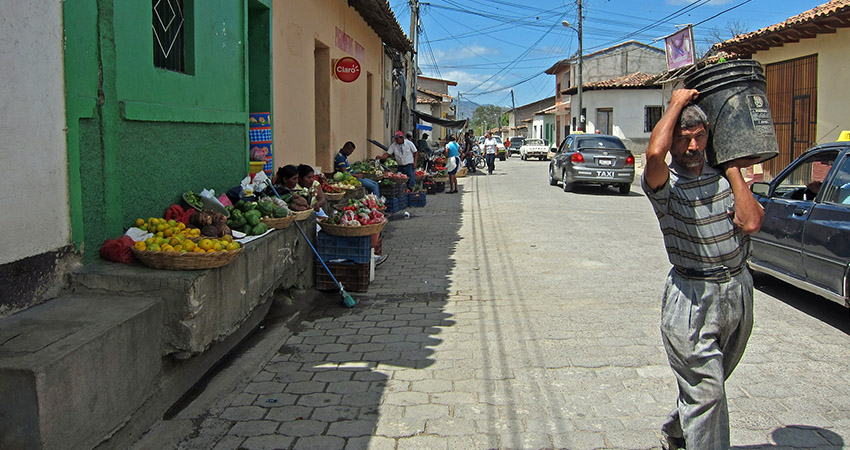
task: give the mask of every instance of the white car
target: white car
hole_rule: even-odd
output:
[[[500,136],[492,136],[496,141],[496,155],[499,160],[505,161],[507,157],[507,153],[504,145]],[[484,155],[485,151],[483,143],[486,137],[482,136],[479,138],[477,146],[482,155]]]
[[[545,160],[548,159],[549,151],[550,150],[548,142],[543,139],[526,139],[520,149],[520,155],[522,160],[527,160],[531,157],[536,157],[541,160]]]

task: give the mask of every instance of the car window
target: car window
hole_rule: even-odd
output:
[[[562,151],[567,151],[572,147],[572,143],[574,139],[573,137],[567,137],[561,150]]]
[[[528,139],[524,141],[524,145],[535,146],[539,146],[544,145],[544,141],[539,139]]]
[[[822,184],[838,155],[838,150],[823,152],[810,155],[799,161],[794,168],[773,183],[775,187],[773,196],[797,200],[813,200],[818,193]]]
[[[846,205],[850,205],[850,155],[847,155],[843,158],[843,162],[839,166],[835,176],[832,181],[830,190],[825,193],[824,202],[836,203]]]
[[[500,137],[498,136],[494,136],[494,140],[495,139],[497,144],[502,144],[502,141]]]
[[[619,138],[611,136],[612,137],[600,136],[579,137],[576,145],[580,148],[602,148],[627,149],[623,143]]]

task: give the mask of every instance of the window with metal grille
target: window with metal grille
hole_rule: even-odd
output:
[[[645,106],[645,132],[651,132],[654,128],[654,127],[661,118],[663,113],[661,106]]]
[[[187,74],[186,23],[186,16],[184,6],[184,0],[152,0],[153,63],[155,67]]]

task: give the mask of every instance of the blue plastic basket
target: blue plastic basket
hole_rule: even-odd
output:
[[[387,199],[385,204],[387,213],[390,214],[400,211],[404,209],[408,206],[407,196],[396,197],[391,199]]]
[[[426,207],[426,194],[423,192],[416,193],[407,193],[408,198],[409,206],[414,207]]]
[[[371,245],[372,241],[371,236],[335,236],[322,232],[318,232],[316,240],[316,248],[320,256],[327,262],[334,262],[343,261],[352,262],[358,264],[369,263],[371,255]]]

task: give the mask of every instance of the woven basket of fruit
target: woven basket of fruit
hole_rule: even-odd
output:
[[[267,224],[269,228],[281,229],[285,229],[289,227],[296,219],[296,215],[290,215],[285,217],[277,218],[267,218],[261,219],[261,222]]]
[[[197,253],[193,252],[155,251],[133,249],[134,256],[145,265],[149,267],[158,269],[181,270],[194,270],[214,268],[225,266],[236,258],[241,253],[242,247],[234,250],[226,251],[201,252]]]
[[[323,231],[330,235],[354,237],[359,236],[370,236],[380,232],[388,222],[387,219],[380,223],[375,224],[358,226],[344,225],[334,225],[328,224],[324,219],[318,222]]]
[[[290,211],[293,213],[294,219],[294,220],[301,221],[305,220],[311,216],[314,211],[313,208],[301,211]]]
[[[366,189],[361,186],[354,189],[349,190],[344,196],[343,199],[355,198],[356,199],[363,198],[365,195],[365,190]]]
[[[335,193],[325,192],[324,194],[325,198],[329,201],[336,201],[340,200],[345,196],[345,192]]]

